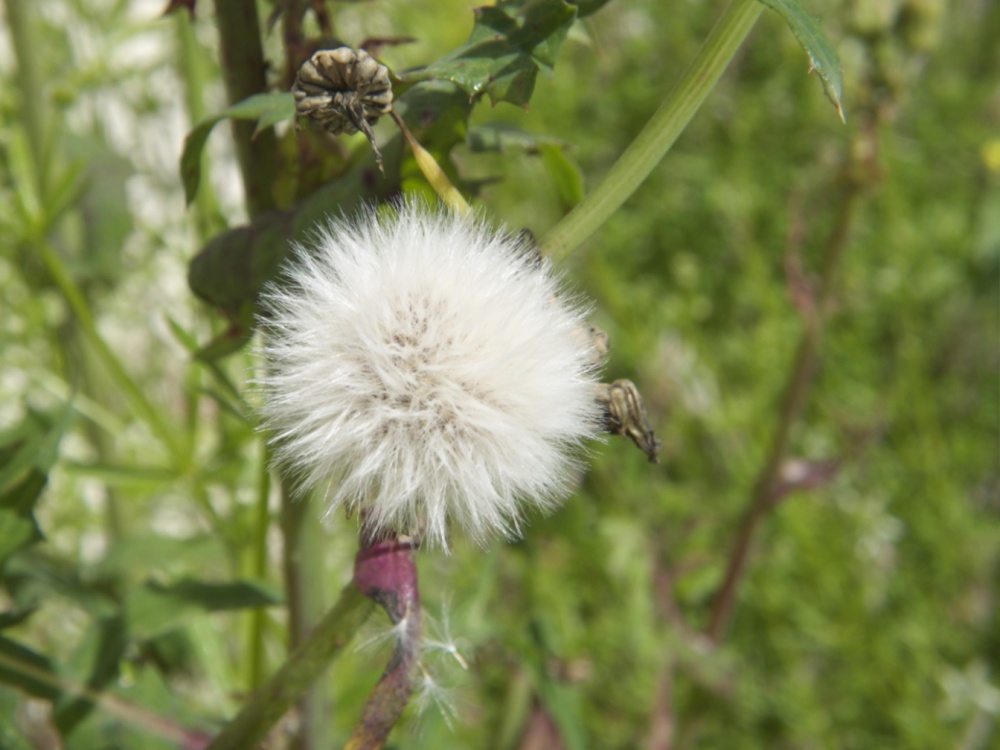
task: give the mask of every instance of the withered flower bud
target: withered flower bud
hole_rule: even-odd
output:
[[[371,144],[380,169],[382,169],[382,157],[377,147],[372,129],[380,117],[391,112],[393,96],[388,68],[374,60],[365,50],[341,47],[329,50],[319,50],[299,68],[293,90],[298,115],[306,117],[334,135],[363,132]]]
[[[380,117],[391,111],[393,96],[387,67],[378,63],[364,50],[342,47],[330,50],[319,50],[299,68],[294,89],[297,113],[312,120],[332,134],[368,132]]]

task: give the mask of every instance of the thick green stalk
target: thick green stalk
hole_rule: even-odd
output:
[[[661,160],[692,118],[716,83],[752,28],[764,7],[758,0],[734,0],[714,27],[685,73],[643,129],[611,168],[601,184],[546,234],[540,252],[556,261],[563,260],[573,252],[617,210],[641,184]]]
[[[255,0],[215,0],[215,11],[220,40],[220,60],[229,104],[235,104],[252,95],[266,91],[267,87],[260,26]],[[268,129],[254,135],[255,122],[233,119],[232,130],[245,190],[247,210],[251,218],[276,207],[271,188],[275,183],[276,162],[276,141],[273,131]]]
[[[281,669],[250,697],[237,715],[209,745],[205,750],[245,750],[256,747],[268,732],[328,666],[350,640],[370,613],[374,605],[352,582],[344,588],[337,602],[319,622],[309,635],[290,656]]]
[[[289,645],[293,651],[302,643],[311,626],[321,599],[322,565],[321,555],[308,542],[314,531],[306,519],[309,503],[293,501],[287,489],[290,485],[288,477],[282,477],[282,528],[284,540],[284,574],[289,620]],[[260,24],[255,0],[215,0],[215,13],[220,42],[220,61],[229,103],[234,104],[267,88]],[[248,214],[252,219],[276,207],[272,190],[276,177],[276,140],[271,129],[255,133],[255,122],[232,120],[232,130],[244,187]],[[315,686],[302,701],[304,729],[293,745],[300,750],[312,750],[322,730],[323,717],[318,712],[324,693],[321,686]]]

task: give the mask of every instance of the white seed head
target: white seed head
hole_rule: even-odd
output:
[[[600,433],[600,409],[594,399],[595,355],[584,321],[586,310],[563,294],[551,267],[517,237],[491,229],[483,221],[405,201],[392,217],[369,210],[355,220],[333,220],[319,230],[309,246],[296,246],[285,284],[272,287],[264,296],[266,374],[261,379],[263,424],[272,431],[277,460],[294,470],[302,488],[325,488],[329,509],[364,510],[366,522],[381,530],[422,534],[427,542],[447,546],[448,518],[453,519],[482,544],[495,532],[515,537],[526,507],[550,508],[567,493],[582,442]]]

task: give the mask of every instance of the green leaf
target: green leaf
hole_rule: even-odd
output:
[[[47,482],[48,473],[57,458],[59,442],[71,418],[72,409],[68,406],[53,423],[41,415],[30,414],[20,426],[0,437],[0,569],[13,553],[40,540],[43,536],[34,516],[34,509]]]
[[[251,224],[226,231],[213,237],[191,261],[188,274],[189,286],[195,295],[214,306],[244,318],[247,305],[252,305],[261,287],[274,276],[288,250],[288,242],[292,234],[291,217],[288,212],[268,212],[254,219]],[[202,359],[211,359],[215,350],[199,354]],[[235,338],[242,344],[241,334],[236,332]]]
[[[578,10],[578,16],[582,18],[596,11],[608,3],[610,0],[570,0],[570,2],[576,6]]]
[[[550,136],[528,132],[512,124],[500,122],[493,122],[468,129],[467,146],[473,153],[494,152],[504,153],[519,152],[530,154],[538,154],[544,144],[565,149],[569,142]]]
[[[240,310],[239,319],[195,352],[194,358],[205,363],[213,363],[218,360],[238,351],[247,343],[252,336],[255,323],[252,304],[245,303]],[[273,269],[270,273],[263,275],[262,279],[268,279],[272,277],[277,269]],[[232,394],[236,393],[234,388],[229,388]]]
[[[227,397],[223,400],[215,391],[209,394],[226,408],[242,416],[242,410],[236,409],[230,400],[241,401],[241,395],[232,381],[228,376],[209,355],[212,353],[212,343],[200,348],[194,334],[183,328],[178,322],[168,315],[166,316],[168,324],[175,337],[194,359],[204,365],[223,388]],[[247,323],[242,324],[245,328],[250,329],[253,323],[252,319]],[[246,338],[240,341],[241,346],[246,342]]]
[[[92,581],[82,579],[79,570],[67,561],[60,561],[41,554],[38,549],[28,549],[10,558],[3,570],[3,583],[19,607],[36,606],[55,597],[74,604],[81,609],[97,617],[109,616],[120,609],[120,604],[113,596],[99,587],[95,587]]]
[[[25,608],[10,610],[0,613],[0,630],[16,626],[27,620],[37,609],[37,607],[29,607]]]
[[[583,176],[577,164],[567,156],[564,148],[550,144],[542,144],[539,149],[543,161],[548,169],[557,190],[563,210],[568,212],[584,198],[584,185]]]
[[[217,123],[224,119],[258,120],[256,133],[284,120],[292,119],[295,114],[294,96],[289,92],[277,92],[256,94],[230,107],[219,114],[199,123],[186,137],[180,161],[181,176],[185,191],[186,202],[190,204],[196,195],[201,176],[201,158],[204,147],[212,130]]]
[[[464,90],[471,100],[487,94],[493,105],[503,100],[519,106],[526,106],[530,100],[539,68],[552,70],[560,47],[577,15],[577,7],[563,0],[501,0],[497,5],[475,9],[475,25],[466,43],[447,56],[427,67],[400,75],[403,81],[438,79],[452,81]]]
[[[26,738],[21,728],[9,723],[0,723],[0,747],[4,750],[37,750],[37,745]],[[0,715],[9,716],[14,716],[21,705],[20,693],[12,690],[0,690]]]
[[[4,501],[11,501],[17,504],[14,508],[0,506],[0,568],[13,553],[44,538],[33,514],[33,507],[46,482],[45,476],[34,475],[19,487],[18,494],[5,496]]]
[[[222,542],[216,537],[209,535],[186,538],[169,537],[150,534],[137,534],[127,536],[115,541],[105,557],[90,570],[90,575],[102,578],[124,578],[134,580],[144,580],[154,571],[174,571],[178,565],[183,564],[195,569],[210,563],[221,555]]]
[[[812,68],[819,75],[824,92],[834,105],[841,119],[845,119],[842,104],[842,82],[840,61],[834,48],[815,19],[806,12],[799,0],[758,0],[764,5],[780,15],[809,56]]]
[[[294,118],[296,113],[294,95],[290,92],[283,92],[264,95],[258,95],[270,97],[270,100],[260,115],[255,129],[254,136],[262,131],[279,123]]]
[[[85,685],[97,692],[103,692],[119,675],[119,665],[129,643],[123,616],[116,615],[93,622],[70,660],[61,670],[71,683]],[[56,706],[55,723],[65,738],[84,719],[95,709],[94,703],[86,698],[77,696]]]
[[[48,658],[13,640],[0,636],[0,683],[11,685],[35,697],[53,701],[62,694],[57,686],[58,679]]]
[[[214,611],[263,607],[275,605],[281,601],[280,596],[263,585],[246,581],[224,584],[215,584],[186,580],[172,586],[164,586],[151,583],[133,592],[125,603],[130,635],[139,639],[148,639],[182,625],[190,617]]]
[[[169,327],[175,338],[187,351],[190,354],[194,354],[198,348],[198,344],[194,334],[188,331],[173,317],[168,314],[165,317]]]
[[[49,231],[57,223],[67,210],[79,202],[87,187],[87,181],[83,178],[87,163],[84,159],[78,159],[69,163],[60,175],[56,177],[49,193],[45,206],[44,224],[39,231],[43,233]]]
[[[46,415],[32,412],[27,415],[20,425],[0,434],[0,505],[4,504],[2,498],[24,479],[26,475],[33,471],[47,474],[57,457],[58,444],[72,414],[72,409],[68,406],[56,419]]]
[[[97,463],[87,464],[78,462],[68,461],[61,465],[68,474],[99,480],[110,487],[129,491],[152,492],[178,480],[178,473],[175,469],[164,467],[125,466]]]
[[[75,280],[84,285],[94,281],[106,284],[113,284],[129,271],[121,261],[121,249],[127,238],[134,230],[134,219],[126,195],[126,184],[135,171],[133,164],[114,151],[98,135],[66,137],[67,149],[79,163],[85,165],[86,171],[82,181],[85,189],[79,199],[71,204],[87,217],[80,257],[74,257],[72,270]]]

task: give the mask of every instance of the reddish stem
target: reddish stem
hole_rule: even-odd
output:
[[[724,638],[734,611],[739,587],[744,578],[757,532],[778,498],[777,491],[782,469],[788,457],[792,430],[800,420],[808,402],[817,369],[826,311],[832,301],[835,275],[848,242],[849,232],[865,181],[848,178],[842,204],[832,231],[825,244],[817,294],[813,304],[806,306],[804,317],[805,326],[787,382],[779,420],[767,459],[756,479],[747,508],[740,526],[721,586],[715,598],[706,633],[717,644]]]
[[[359,722],[344,750],[377,750],[383,746],[389,734],[403,713],[413,689],[422,635],[421,614],[417,570],[414,560],[415,543],[405,538],[372,538],[363,533],[363,545],[356,556],[354,582],[361,592],[384,608],[396,629],[396,646],[388,666],[369,697]]]

